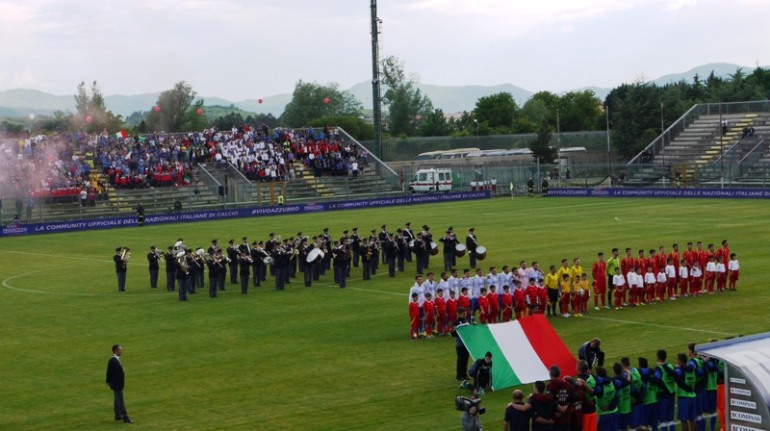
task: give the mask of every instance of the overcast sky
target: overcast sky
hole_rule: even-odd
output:
[[[101,0],[0,0],[0,90],[30,88],[58,94],[73,94],[79,82],[97,80],[104,94],[135,94],[162,91],[183,80],[190,83],[200,96],[220,96],[234,101],[291,92],[298,80],[339,83],[343,89],[371,78],[370,0],[137,0],[123,1]],[[423,83],[441,85],[489,85],[510,83],[532,91],[548,90],[556,92],[588,86],[613,87],[642,77],[652,79],[708,63],[727,62],[751,67],[770,64],[770,1],[764,0],[391,0],[378,1],[379,16],[382,20],[381,47],[382,56],[395,55],[405,62],[406,72],[418,74]]]

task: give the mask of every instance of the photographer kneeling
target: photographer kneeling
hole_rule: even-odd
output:
[[[474,395],[483,396],[485,395],[485,390],[491,389],[492,383],[492,352],[486,352],[485,357],[477,360],[473,363],[469,371],[470,376],[473,380],[472,388],[464,381],[462,387],[474,390]]]

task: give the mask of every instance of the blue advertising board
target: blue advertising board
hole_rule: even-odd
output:
[[[642,197],[647,198],[651,197],[658,198],[718,198],[741,199],[766,199],[770,198],[770,190],[756,189],[678,189],[674,188],[670,189],[652,188],[551,188],[548,193],[548,197]]]
[[[441,194],[412,195],[393,197],[331,202],[234,209],[224,209],[153,215],[145,216],[145,225],[204,221],[292,214],[298,214],[355,209],[375,208],[393,206],[485,199],[492,197],[489,191],[481,192],[460,192]],[[102,219],[25,224],[3,227],[0,232],[0,236],[10,236],[52,233],[137,226],[137,216]]]

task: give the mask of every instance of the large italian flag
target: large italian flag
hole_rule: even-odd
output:
[[[543,315],[535,315],[523,319],[505,323],[485,325],[467,325],[457,328],[458,334],[474,359],[483,358],[487,350],[493,354],[492,383],[495,390],[506,388],[536,381],[549,379],[549,369],[553,364],[560,367],[562,376],[575,375],[577,362],[575,358]]]

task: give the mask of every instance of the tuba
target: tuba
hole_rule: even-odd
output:
[[[120,259],[125,263],[127,262],[131,259],[131,255],[130,248],[123,246],[125,247],[121,247]]]
[[[185,273],[188,272],[189,268],[186,258],[186,253],[184,250],[180,250],[175,255],[179,266]]]

